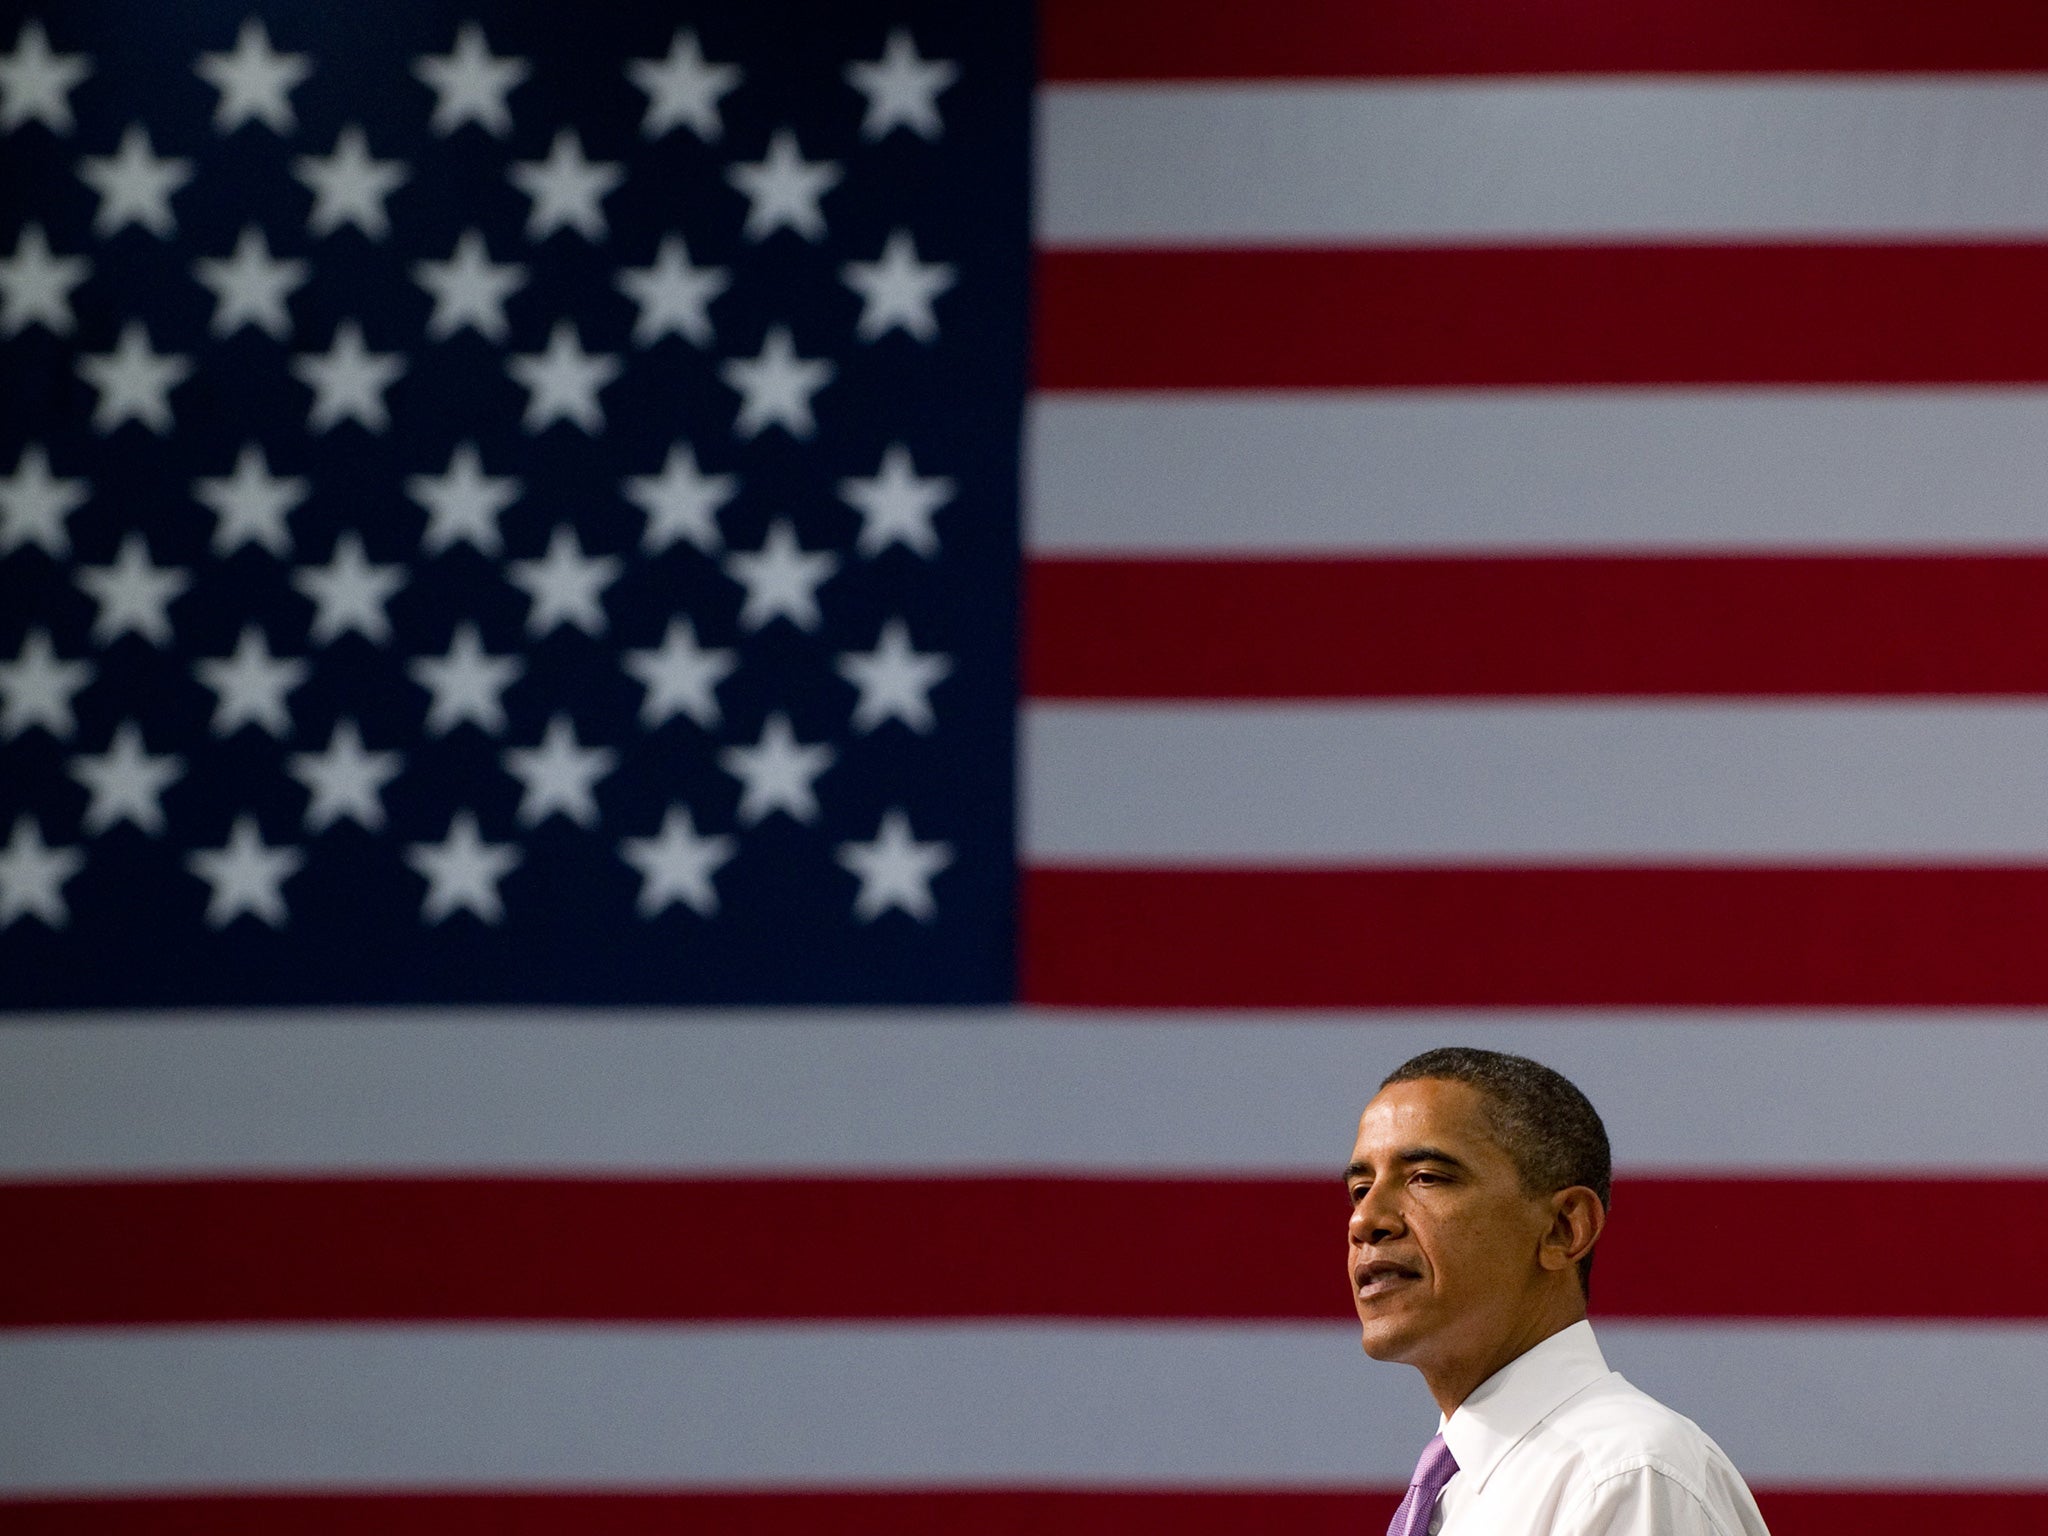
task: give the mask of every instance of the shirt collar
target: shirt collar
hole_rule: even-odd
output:
[[[1460,1469],[1476,1493],[1508,1451],[1564,1402],[1610,1372],[1587,1321],[1581,1320],[1535,1345],[1484,1381],[1439,1428]]]

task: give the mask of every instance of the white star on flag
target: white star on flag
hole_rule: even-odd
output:
[[[513,355],[507,359],[507,372],[530,393],[522,424],[527,433],[537,433],[559,420],[567,420],[592,436],[602,431],[606,422],[597,394],[617,378],[623,366],[615,356],[585,353],[575,323],[563,319],[555,324],[544,353]]]
[[[70,300],[72,290],[91,276],[92,264],[85,256],[55,256],[40,224],[29,223],[19,232],[13,254],[0,262],[0,336],[11,337],[38,323],[55,335],[70,335],[76,324]]]
[[[959,78],[959,67],[950,61],[922,59],[908,29],[892,29],[880,60],[851,62],[844,73],[848,83],[866,97],[866,111],[862,127],[863,138],[876,142],[899,126],[931,141],[942,137],[943,125],[936,98]]]
[[[531,67],[521,58],[493,56],[480,25],[467,21],[458,28],[452,49],[447,55],[424,55],[413,60],[413,74],[437,96],[429,127],[438,135],[447,136],[466,123],[475,123],[494,136],[503,137],[511,131],[512,119],[506,96],[531,75]]]
[[[290,551],[291,538],[285,518],[311,494],[307,478],[272,475],[260,444],[245,443],[230,476],[201,478],[193,483],[193,496],[215,513],[217,521],[211,547],[222,558],[248,543],[258,544],[274,556],[283,556]]]
[[[64,885],[83,868],[86,859],[80,850],[68,847],[51,847],[44,842],[39,823],[25,814],[17,816],[8,845],[0,851],[0,931],[24,916],[34,916],[53,929],[62,929],[68,922],[68,906],[61,891]]]
[[[630,651],[623,655],[623,667],[644,686],[645,694],[639,719],[651,731],[678,714],[685,714],[708,731],[720,722],[720,707],[714,689],[737,668],[737,659],[733,650],[701,648],[690,618],[672,618],[660,648]]]
[[[556,526],[543,558],[508,562],[507,578],[527,593],[531,601],[527,631],[537,638],[569,624],[592,636],[601,635],[608,626],[601,593],[622,574],[623,562],[615,556],[586,556],[578,536],[570,525]]]
[[[73,130],[74,120],[67,96],[94,71],[86,54],[54,54],[41,22],[29,19],[20,27],[13,52],[0,56],[0,132],[11,133],[33,118],[63,136]]]
[[[98,836],[125,819],[151,836],[160,833],[166,823],[160,800],[167,787],[184,775],[183,760],[175,755],[154,756],[147,752],[142,732],[134,720],[127,720],[115,729],[106,753],[80,755],[72,759],[67,770],[89,793],[90,802],[81,821],[87,835]]]
[[[796,439],[809,439],[816,430],[811,398],[831,381],[837,371],[830,361],[797,357],[789,327],[775,324],[766,332],[761,351],[755,358],[732,358],[721,364],[720,378],[742,396],[733,431],[741,438],[752,438],[770,426],[780,426]]]
[[[737,844],[732,836],[699,834],[687,805],[677,804],[668,808],[659,833],[655,837],[626,839],[620,846],[621,857],[641,874],[643,881],[637,907],[643,917],[652,918],[678,902],[704,917],[714,916],[720,904],[711,876],[734,856]]]
[[[778,810],[805,824],[817,819],[820,808],[813,783],[836,761],[836,752],[828,743],[804,744],[797,740],[787,715],[778,712],[767,717],[757,744],[727,747],[719,754],[720,765],[741,782],[742,792],[736,816],[743,825],[753,825]]]
[[[686,126],[707,144],[720,138],[723,129],[717,102],[741,83],[744,73],[735,65],[706,62],[693,29],[676,31],[666,58],[659,60],[630,60],[625,67],[630,80],[650,98],[641,128],[645,138],[658,139],[679,126]]]
[[[455,630],[446,656],[416,658],[408,665],[408,675],[432,695],[424,727],[432,735],[445,735],[461,723],[472,723],[491,735],[502,734],[507,723],[501,697],[504,690],[524,673],[524,661],[514,656],[492,656],[484,653],[477,626],[466,623]]]
[[[327,156],[302,155],[294,159],[294,176],[314,194],[315,201],[308,218],[308,229],[316,236],[327,236],[349,223],[372,240],[382,240],[390,228],[384,201],[411,178],[402,161],[373,159],[361,126],[351,123],[340,130],[333,151]]]
[[[683,237],[671,234],[662,240],[653,263],[645,268],[623,268],[614,279],[619,290],[633,300],[639,311],[633,334],[634,345],[647,346],[673,332],[701,347],[715,339],[707,305],[731,286],[728,269],[692,266]]]
[[[750,240],[759,241],[778,230],[788,228],[810,242],[824,238],[827,226],[818,201],[844,178],[841,167],[834,161],[807,162],[803,160],[795,133],[785,127],[772,134],[763,160],[736,163],[727,169],[727,180],[750,201],[742,233]]]
[[[160,436],[169,433],[175,421],[168,393],[192,375],[192,364],[184,355],[155,353],[144,323],[131,320],[123,326],[113,353],[81,355],[76,372],[99,393],[92,420],[95,431],[105,434],[130,421],[138,421]]]
[[[231,258],[201,258],[193,263],[194,276],[215,294],[216,307],[210,328],[215,337],[229,336],[245,325],[253,325],[280,342],[291,334],[292,322],[286,304],[288,297],[308,280],[309,264],[300,258],[273,258],[262,228],[251,224],[243,228]]]
[[[605,239],[609,229],[600,203],[625,180],[625,173],[617,163],[588,161],[576,130],[565,129],[558,131],[546,160],[514,163],[507,172],[508,179],[532,200],[526,231],[528,240],[541,241],[562,228],[571,228],[593,243]]]
[[[439,924],[458,911],[467,911],[488,925],[502,921],[504,907],[497,885],[522,859],[515,846],[483,843],[474,813],[464,809],[453,815],[448,832],[440,843],[409,844],[405,854],[408,865],[429,883],[422,903],[422,921]]]
[[[243,629],[234,652],[228,658],[201,658],[193,667],[202,683],[217,695],[211,728],[216,736],[225,737],[250,724],[279,739],[289,735],[292,726],[286,696],[304,682],[310,669],[302,659],[273,657],[261,628],[251,624]]]
[[[907,815],[898,807],[884,813],[873,841],[841,843],[837,851],[838,862],[857,877],[861,885],[854,902],[854,915],[863,922],[872,921],[887,911],[898,908],[920,921],[930,921],[937,913],[930,887],[932,879],[954,861],[951,846],[943,842],[920,843],[914,839]]]
[[[59,659],[46,629],[29,630],[13,662],[0,662],[0,736],[12,739],[33,726],[41,726],[54,737],[67,738],[76,731],[73,696],[91,683],[96,671],[89,661]]]
[[[192,579],[185,571],[154,566],[143,534],[132,531],[124,537],[112,565],[80,567],[76,574],[77,585],[96,601],[97,611],[92,631],[94,642],[103,648],[127,633],[135,633],[154,646],[170,644],[174,632],[167,612],[168,604],[189,588]]]
[[[894,718],[919,733],[931,731],[935,722],[929,698],[930,690],[952,672],[952,661],[945,655],[914,651],[906,622],[896,617],[883,625],[874,651],[841,653],[836,664],[839,674],[858,689],[859,696],[851,718],[854,730],[865,733]]]
[[[324,433],[347,419],[376,434],[387,430],[390,415],[382,394],[407,371],[403,355],[369,352],[359,322],[346,318],[337,324],[328,352],[300,354],[291,358],[291,373],[315,392],[308,416],[308,431]]]
[[[527,267],[516,263],[492,263],[483,235],[473,227],[463,232],[446,261],[419,260],[410,267],[413,282],[428,292],[435,305],[426,332],[434,340],[445,339],[467,325],[489,340],[502,344],[510,328],[503,308],[507,299],[527,282]]]
[[[522,482],[516,478],[485,475],[476,444],[466,441],[453,449],[447,470],[438,476],[415,474],[405,480],[406,493],[427,511],[429,522],[422,535],[422,547],[430,554],[439,554],[461,540],[493,558],[502,552],[502,539],[498,521],[500,514],[522,495]]]
[[[305,815],[307,831],[318,834],[345,817],[372,832],[382,829],[385,819],[381,791],[402,769],[403,757],[394,751],[367,752],[354,720],[342,719],[334,725],[327,748],[321,753],[294,753],[288,760],[288,771],[308,790],[309,802]]]
[[[14,473],[0,481],[0,556],[32,542],[52,557],[62,558],[69,553],[70,545],[66,519],[90,498],[90,485],[85,479],[53,477],[45,449],[39,444],[29,444],[21,450]]]
[[[898,442],[886,448],[875,477],[844,477],[839,483],[839,496],[863,515],[864,524],[856,546],[863,556],[873,557],[897,542],[926,558],[936,557],[940,545],[932,524],[935,513],[953,499],[956,485],[950,477],[918,477],[908,448]]]
[[[618,753],[609,747],[582,747],[569,716],[557,715],[551,719],[537,748],[509,748],[502,754],[505,771],[524,786],[517,817],[523,826],[536,826],[556,813],[581,826],[594,827],[600,819],[594,784],[617,767]]]
[[[920,263],[910,231],[898,229],[889,236],[879,257],[874,262],[850,262],[841,267],[843,281],[861,296],[864,310],[856,324],[856,334],[862,341],[874,341],[897,327],[921,342],[930,342],[938,336],[938,323],[932,307],[935,299],[955,285],[955,268],[949,263]]]
[[[308,77],[313,69],[305,54],[279,54],[273,48],[262,20],[252,17],[244,21],[233,53],[203,53],[195,63],[195,71],[221,93],[214,119],[215,131],[226,134],[255,119],[280,135],[291,133],[297,124],[288,93]]]
[[[147,130],[141,124],[130,124],[113,156],[85,156],[80,162],[78,175],[101,197],[93,231],[105,238],[132,223],[139,224],[160,238],[170,238],[177,227],[170,200],[173,194],[193,178],[190,160],[155,156]]]
[[[293,572],[292,585],[317,606],[310,627],[310,638],[315,645],[329,645],[351,630],[377,645],[389,640],[391,629],[385,605],[406,584],[406,572],[399,566],[369,564],[360,535],[353,531],[341,533],[327,566],[305,566]]]
[[[304,866],[304,855],[296,848],[267,846],[262,840],[255,816],[245,814],[236,818],[226,844],[220,849],[199,849],[188,856],[187,867],[211,887],[205,921],[218,929],[245,914],[273,927],[283,927],[288,917],[281,884]]]
[[[840,561],[831,551],[807,551],[798,542],[790,522],[780,519],[769,527],[760,550],[729,552],[724,563],[726,573],[746,588],[739,624],[745,629],[758,630],[779,616],[805,631],[817,629],[822,619],[815,589],[835,573]]]
[[[706,554],[715,554],[723,543],[715,513],[735,496],[740,481],[734,474],[705,475],[700,469],[691,443],[680,442],[672,444],[660,475],[629,477],[623,484],[624,495],[646,513],[647,521],[642,543],[648,553],[660,553],[682,539]]]

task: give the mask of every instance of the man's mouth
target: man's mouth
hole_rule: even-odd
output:
[[[1375,1261],[1356,1268],[1353,1272],[1355,1294],[1362,1299],[1369,1299],[1383,1295],[1402,1285],[1419,1279],[1419,1271],[1388,1261]]]

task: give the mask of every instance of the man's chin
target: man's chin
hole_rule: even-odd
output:
[[[1385,1319],[1364,1319],[1361,1328],[1361,1342],[1364,1353],[1373,1360],[1386,1363],[1407,1363],[1415,1341],[1412,1330]]]

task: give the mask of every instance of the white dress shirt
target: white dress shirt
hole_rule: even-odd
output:
[[[1589,1323],[1581,1321],[1544,1340],[1484,1381],[1440,1427],[1459,1468],[1443,1491],[1429,1530],[1442,1536],[1769,1536],[1749,1489],[1725,1454],[1697,1425],[1643,1393],[1607,1367]]]

